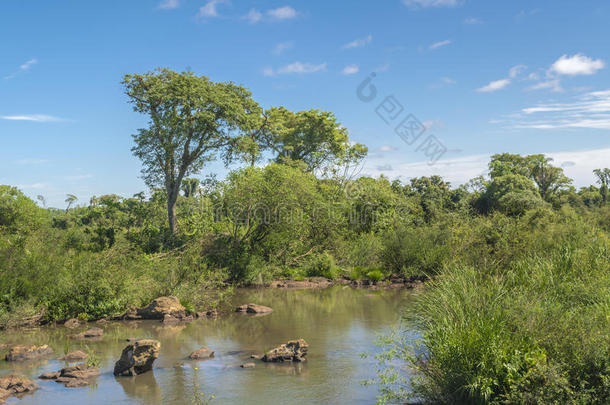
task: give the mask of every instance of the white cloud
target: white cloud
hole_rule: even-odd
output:
[[[441,80],[443,83],[448,84],[455,84],[456,82],[455,80],[449,77],[442,77]]]
[[[159,9],[174,9],[179,7],[179,0],[162,0],[158,6]]]
[[[280,21],[292,19],[297,17],[299,13],[293,8],[289,6],[286,6],[268,10],[265,13],[253,8],[243,18],[254,24],[263,21],[272,22],[276,21]]]
[[[282,42],[280,43],[279,43],[274,47],[273,52],[274,54],[279,55],[285,51],[293,48],[294,46],[295,45],[291,42]]]
[[[595,60],[584,55],[581,54],[577,54],[572,56],[564,55],[559,58],[550,68],[550,73],[554,73],[560,75],[567,75],[571,76],[580,75],[590,75],[594,74],[605,66],[605,62],[600,59]]]
[[[39,190],[43,189],[47,189],[51,186],[47,183],[35,183],[31,184],[19,184],[15,186],[19,189],[23,189],[27,190],[28,189]]]
[[[275,9],[269,10],[268,9],[267,14],[270,18],[277,20],[283,20],[296,18],[298,14],[296,10],[289,6],[286,6]]]
[[[38,61],[36,58],[32,58],[26,62],[21,65],[20,64],[19,70],[3,78],[7,80],[14,78],[21,73],[22,73],[29,70],[32,66],[38,63]]]
[[[487,154],[472,155],[459,158],[440,160],[431,166],[425,161],[409,163],[405,163],[403,158],[399,156],[393,158],[389,155],[385,155],[367,159],[363,171],[371,175],[376,176],[383,174],[391,179],[399,178],[404,181],[414,177],[440,175],[454,186],[465,183],[476,176],[487,174],[489,160],[493,152]],[[610,148],[603,149],[560,152],[540,152],[554,159],[554,165],[563,167],[566,175],[574,180],[574,185],[578,187],[593,184],[595,180],[592,173],[593,169],[607,166]],[[391,166],[392,170],[387,170]]]
[[[375,72],[383,72],[387,71],[390,67],[390,64],[388,63],[386,63],[374,69]]]
[[[306,74],[313,73],[326,70],[327,66],[327,63],[322,63],[317,65],[309,63],[303,63],[298,61],[291,64],[281,67],[276,70],[270,67],[268,67],[263,70],[263,74],[266,76],[272,76],[280,74]]]
[[[560,81],[559,79],[551,79],[549,80],[543,81],[529,87],[528,90],[537,90],[550,89],[555,92],[560,92],[564,90],[561,86]]]
[[[436,42],[430,45],[429,48],[429,49],[433,50],[450,44],[453,42],[450,40],[444,40],[442,41]]]
[[[515,78],[525,71],[528,68],[526,67],[528,66],[520,64],[522,65],[517,65],[513,67],[509,70],[509,77],[511,78]]]
[[[494,81],[493,81],[486,85],[476,90],[479,92],[494,92],[502,89],[506,87],[510,84],[510,80],[508,79],[502,79]]]
[[[204,6],[199,9],[197,16],[199,18],[211,18],[219,16],[217,8],[217,5],[225,3],[229,0],[209,0]]]
[[[6,120],[21,121],[44,122],[54,122],[63,121],[63,119],[56,117],[48,115],[38,114],[34,114],[30,115],[20,115],[4,116],[0,116],[0,118]]]
[[[399,148],[389,145],[382,145],[379,149],[380,152],[386,152],[397,151],[398,149]]]
[[[45,159],[27,158],[25,159],[21,159],[16,161],[15,163],[19,165],[36,165],[43,164],[49,162],[49,160]]]
[[[519,128],[542,129],[568,129],[572,128],[587,129],[610,129],[610,90],[584,93],[578,96],[571,102],[563,103],[543,103],[535,106],[522,109],[520,114],[515,117],[512,123],[514,127]]]
[[[459,5],[463,2],[460,0],[403,0],[404,4],[412,8],[418,8],[439,7],[454,7]]]
[[[474,17],[468,17],[470,18],[466,18],[463,22],[466,24],[473,25],[477,24],[481,24],[483,22],[479,19]]]
[[[263,15],[262,14],[262,13],[255,9],[251,9],[244,17],[246,19],[251,23],[256,23],[262,20]]]
[[[81,175],[75,175],[65,176],[64,179],[70,181],[75,181],[89,179],[95,177],[91,174],[83,174]]]
[[[345,66],[341,73],[344,75],[351,75],[355,74],[359,72],[359,66],[356,64],[353,64]]]
[[[368,36],[362,39],[357,39],[350,42],[342,46],[343,49],[351,49],[356,48],[363,47],[371,43],[373,38],[370,34]]]

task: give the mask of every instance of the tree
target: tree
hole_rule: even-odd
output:
[[[74,202],[76,202],[78,199],[75,195],[71,194],[67,194],[67,199],[66,197],[65,201],[68,205],[67,204],[66,212],[68,212]]]
[[[185,197],[189,198],[190,197],[194,197],[198,190],[200,185],[200,181],[198,179],[194,178],[186,178],[182,180],[182,187],[181,187]]]
[[[333,113],[315,109],[293,113],[284,107],[269,109],[265,115],[265,121],[261,131],[255,134],[264,148],[272,150],[275,154],[275,161],[281,163],[299,162],[305,165],[306,170],[310,171],[323,170],[325,166],[342,165],[359,161],[366,156],[367,149],[364,145],[350,143],[347,129],[338,123]]]
[[[262,111],[247,89],[229,82],[216,83],[203,76],[197,76],[190,72],[177,73],[168,69],[157,69],[156,71],[143,74],[129,74],[124,77],[123,84],[135,111],[149,116],[148,128],[141,129],[133,137],[136,145],[131,150],[143,163],[142,176],[149,187],[163,186],[167,194],[167,210],[169,227],[172,234],[177,234],[176,203],[182,181],[186,176],[200,172],[206,162],[214,159],[217,152],[227,154],[235,138],[244,133],[249,133],[254,129],[260,127]]]
[[[43,208],[46,208],[46,200],[44,196],[43,195],[39,195],[38,194],[37,199],[41,204]]]
[[[594,175],[597,177],[597,181],[600,185],[600,192],[604,205],[608,200],[608,188],[610,184],[610,168],[605,168],[603,169],[597,169],[593,170]]]
[[[564,175],[562,168],[554,166],[550,163],[554,160],[541,154],[523,156],[515,154],[504,153],[493,155],[489,165],[489,172],[492,179],[508,175],[517,175],[526,177],[532,180],[535,184],[542,199],[549,202],[554,198],[559,191],[567,189],[573,181]]]
[[[565,176],[562,168],[550,165],[553,159],[540,154],[536,155],[531,155],[526,157],[529,166],[530,178],[536,183],[541,197],[548,202],[561,190],[565,190],[573,181],[566,176]]]

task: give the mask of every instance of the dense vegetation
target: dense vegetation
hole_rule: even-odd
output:
[[[75,317],[96,319],[118,313],[160,295],[176,294],[190,310],[214,307],[234,285],[263,284],[277,278],[340,277],[378,281],[394,275],[431,277],[409,320],[421,330],[421,339],[415,346],[399,334],[385,358],[395,364],[396,356],[411,366],[415,378],[404,386],[402,369],[382,375],[384,399],[403,400],[408,396],[436,403],[603,403],[610,401],[610,209],[608,198],[609,169],[595,170],[598,184],[576,190],[562,171],[543,155],[492,155],[488,175],[455,188],[438,176],[414,178],[407,183],[367,177],[350,178],[344,174],[366,154],[365,146],[350,144],[347,133],[332,114],[314,110],[295,113],[279,107],[262,112],[244,88],[229,84],[216,84],[205,78],[163,70],[151,74],[126,76],[125,86],[138,111],[151,115],[150,127],[135,134],[134,154],[142,159],[150,192],[127,197],[112,195],[91,198],[88,204],[79,205],[75,196],[68,195],[66,210],[42,208],[14,187],[0,186],[0,325],[9,326],[26,316],[42,312],[49,321]],[[217,153],[228,163],[241,161],[245,167],[231,171],[222,182],[211,175],[198,179],[193,176]],[[256,167],[268,155],[270,164]]]

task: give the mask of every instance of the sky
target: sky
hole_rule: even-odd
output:
[[[232,81],[247,87],[262,107],[283,106],[296,111],[314,108],[331,111],[349,131],[351,140],[368,145],[369,154],[358,173],[407,180],[412,177],[440,174],[455,186],[486,172],[489,157],[494,153],[549,154],[578,187],[594,183],[593,168],[610,167],[610,3],[606,0],[573,1],[493,0],[356,0],[344,1],[170,0],[42,1],[1,1],[0,7],[0,183],[17,186],[30,197],[44,196],[49,206],[65,207],[66,193],[75,194],[83,204],[92,196],[113,193],[128,197],[147,188],[140,177],[140,162],[131,154],[132,134],[147,125],[147,118],[133,111],[121,85],[123,74],[148,72],[158,67],[192,71],[216,81]],[[200,177],[216,172],[220,178],[238,165],[225,168],[219,161],[206,166]]]

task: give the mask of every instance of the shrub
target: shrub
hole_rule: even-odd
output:
[[[313,255],[306,267],[306,272],[307,276],[312,277],[324,277],[333,280],[339,277],[340,271],[339,267],[335,265],[335,260],[331,254],[327,252],[322,253]]]

